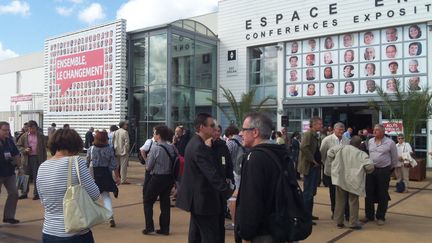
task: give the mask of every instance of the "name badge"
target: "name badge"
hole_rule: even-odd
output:
[[[225,165],[226,164],[224,155],[222,158],[222,165]]]

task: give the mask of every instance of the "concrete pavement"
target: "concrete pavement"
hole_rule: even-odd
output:
[[[395,181],[391,180],[390,195],[392,199],[389,203],[386,225],[378,226],[372,222],[366,223],[361,231],[354,231],[347,228],[343,229],[337,229],[335,224],[331,219],[330,204],[327,187],[320,187],[315,201],[314,214],[320,217],[318,225],[314,226],[312,235],[305,242],[365,242],[369,243],[378,242],[432,242],[432,171],[428,171],[427,180],[420,182],[410,182],[410,193],[400,194],[394,192]],[[189,214],[176,208],[172,208],[171,221],[171,232],[170,236],[150,235],[144,235],[140,232],[144,226],[144,220],[142,200],[142,186],[144,171],[144,167],[134,160],[129,167],[130,185],[120,185],[119,199],[113,199],[114,212],[117,228],[109,228],[108,223],[92,228],[96,242],[123,242],[127,243],[144,242],[158,242],[162,243],[187,242],[189,219]],[[9,243],[18,242],[16,243],[40,242],[43,219],[43,208],[39,201],[34,201],[30,199],[19,200],[16,218],[22,222],[16,225],[0,224],[0,242]],[[7,193],[3,186],[0,196],[0,212],[3,209]],[[154,218],[157,229],[159,210],[160,205],[156,204],[154,210]],[[226,231],[226,242],[233,242],[233,231]],[[364,199],[360,198],[360,218],[364,217]]]

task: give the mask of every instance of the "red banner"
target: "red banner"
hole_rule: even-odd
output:
[[[56,83],[60,84],[61,90],[62,95],[66,90],[72,86],[72,83],[76,82],[103,79],[104,75],[104,53],[103,49],[94,50],[83,52],[76,54],[58,57],[56,60]]]
[[[403,133],[403,125],[402,121],[383,121],[382,123],[384,127],[386,135],[387,134],[392,135],[396,135],[402,133]]]
[[[32,95],[21,95],[17,96],[11,96],[11,102],[15,102],[15,103],[27,101],[32,101]]]

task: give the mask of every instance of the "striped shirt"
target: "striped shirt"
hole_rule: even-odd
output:
[[[152,146],[146,164],[146,169],[151,172],[149,173],[151,174],[162,175],[167,175],[171,173],[171,162],[170,158],[166,152],[161,146],[164,146],[169,152],[171,157],[174,159],[176,155],[176,152],[174,146],[165,142],[161,142],[155,146]]]
[[[50,235],[61,237],[66,237],[83,234],[88,232],[88,229],[78,233],[65,233],[63,207],[63,200],[67,187],[68,163],[70,157],[63,157],[55,160],[48,160],[42,163],[39,168],[37,178],[37,187],[41,201],[44,207],[44,214],[43,233]],[[79,166],[81,183],[92,199],[97,200],[100,194],[99,189],[91,176],[84,160],[79,157],[78,162]],[[75,163],[72,166],[72,184],[78,184],[78,179],[75,168]]]

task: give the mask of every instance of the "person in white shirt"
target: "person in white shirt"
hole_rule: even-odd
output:
[[[405,142],[403,134],[399,134],[397,137],[398,143],[396,144],[398,155],[399,160],[399,164],[395,167],[395,174],[398,181],[402,180],[404,182],[405,186],[405,193],[408,192],[409,172],[409,168],[413,166],[414,160],[411,156],[412,152],[413,154],[412,148],[409,143]]]

